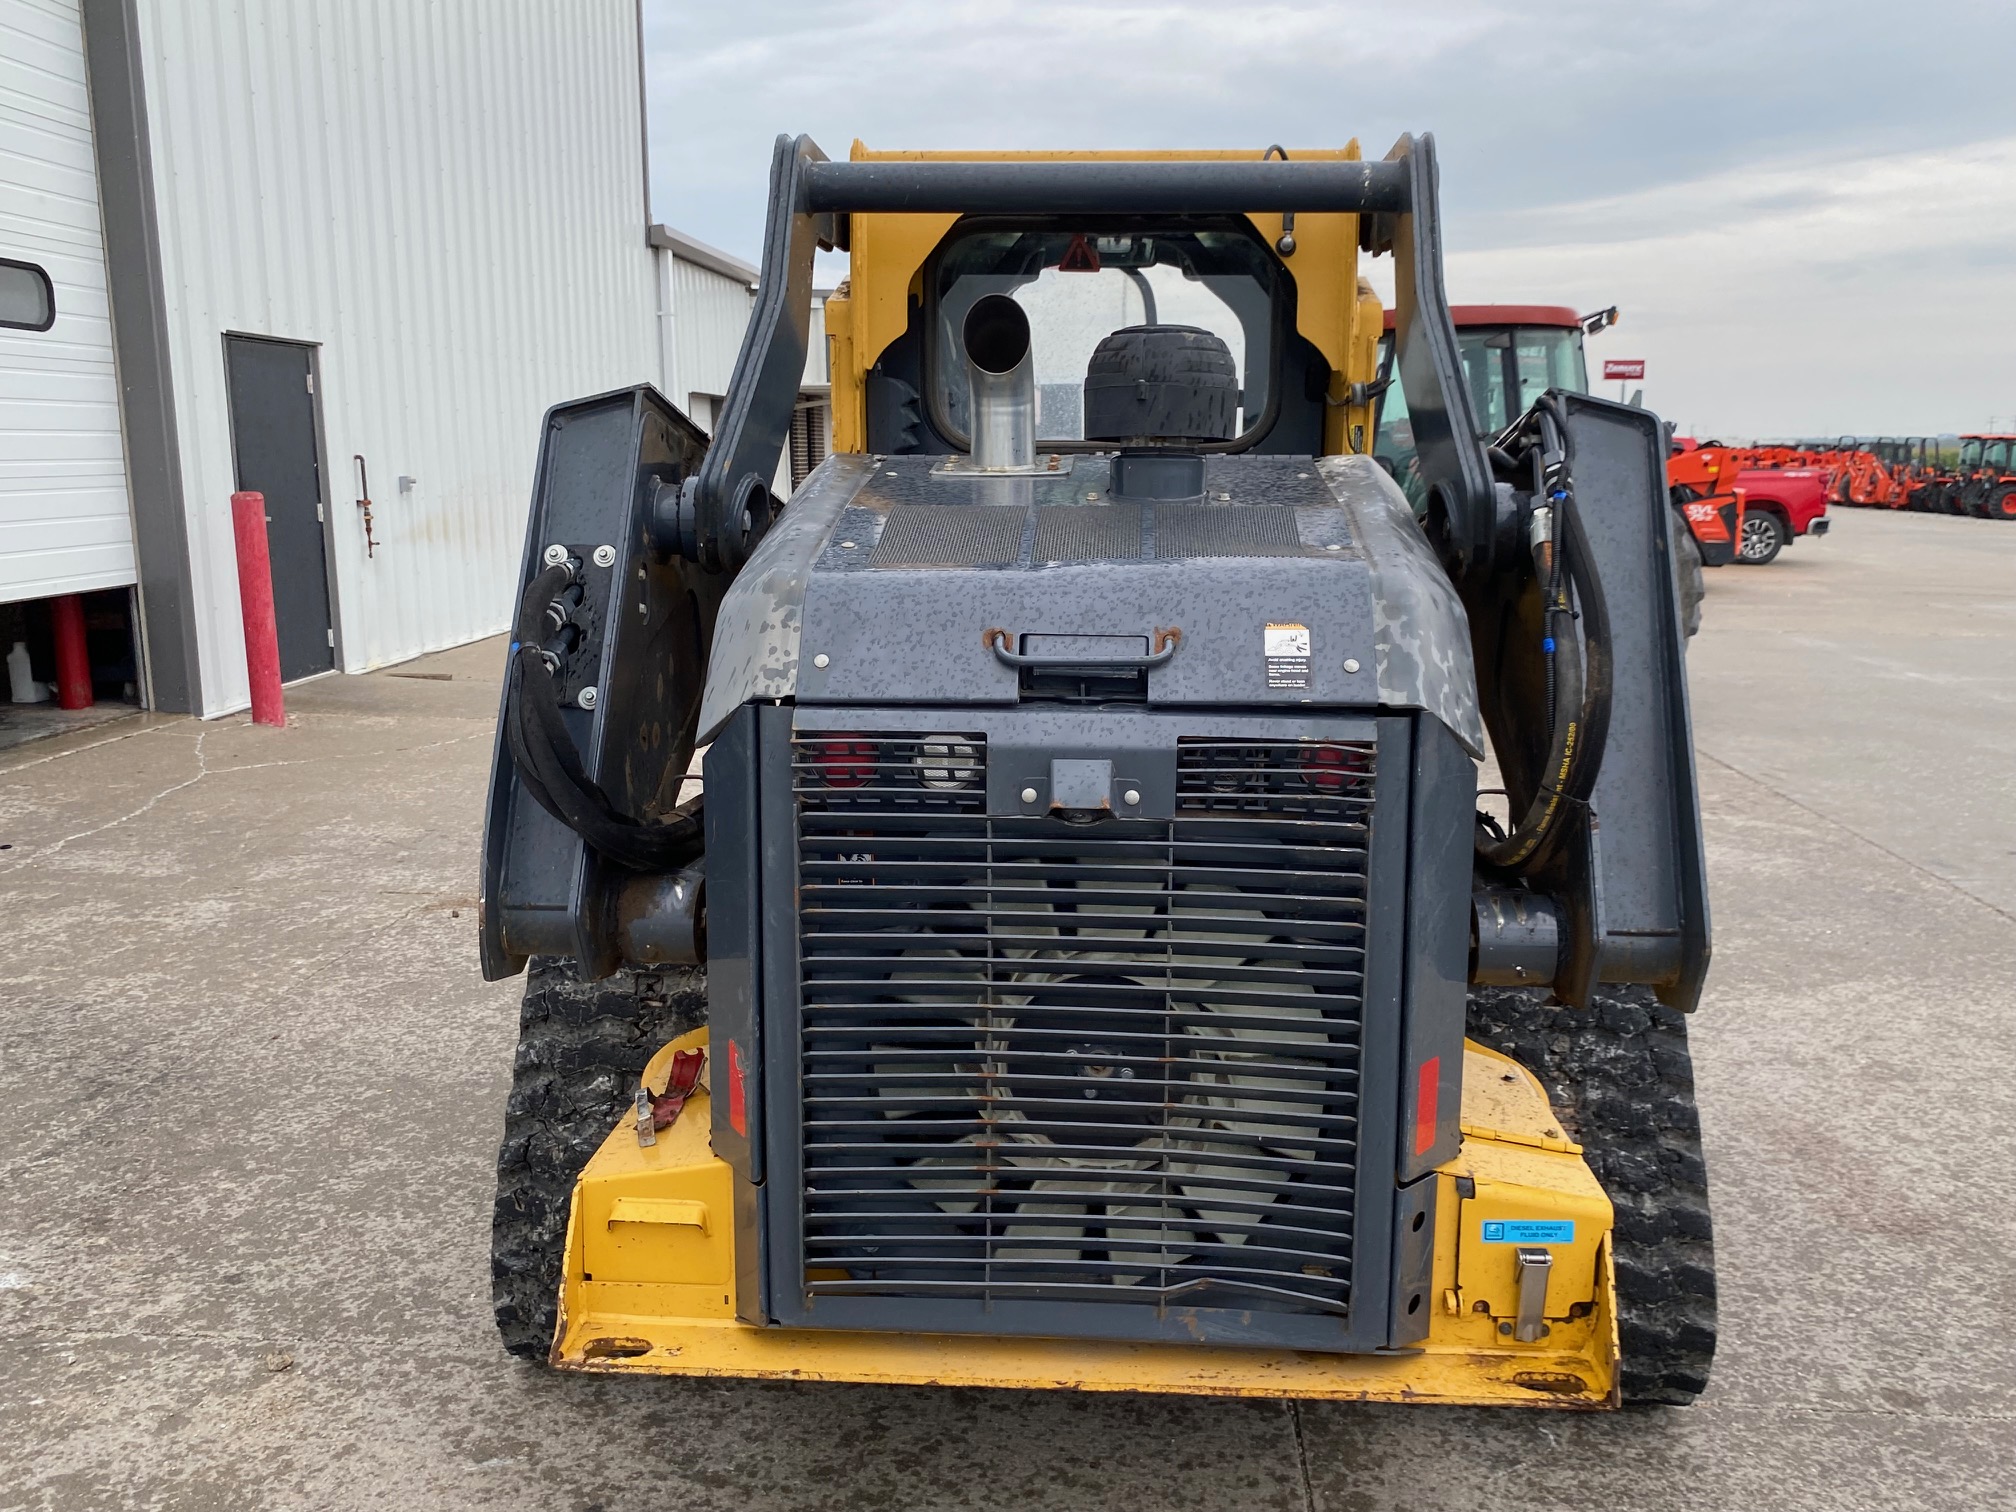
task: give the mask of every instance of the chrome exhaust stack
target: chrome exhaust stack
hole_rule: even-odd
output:
[[[970,394],[971,467],[978,472],[1027,473],[1035,466],[1035,385],[1029,321],[1020,304],[1005,295],[990,294],[973,303],[964,323],[963,334]]]

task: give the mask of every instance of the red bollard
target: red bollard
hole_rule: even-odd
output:
[[[58,704],[64,710],[80,710],[93,706],[94,696],[82,603],[79,594],[68,594],[51,599],[57,675]]]
[[[232,494],[232,510],[253,722],[283,728],[285,720],[263,494],[246,491]]]

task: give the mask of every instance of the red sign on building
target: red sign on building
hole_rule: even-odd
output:
[[[1645,363],[1643,359],[1606,359],[1603,366],[1603,377],[1607,380],[1643,380],[1645,373]]]

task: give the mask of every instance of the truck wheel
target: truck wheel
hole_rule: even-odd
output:
[[[1647,988],[1604,989],[1587,1010],[1543,1005],[1540,992],[1478,987],[1469,996],[1469,1036],[1515,1059],[1539,1077],[1567,1133],[1584,1146],[1585,1158],[1614,1203],[1613,1241],[1621,1347],[1621,1391],[1627,1404],[1689,1405],[1707,1384],[1716,1341],[1716,1299],[1711,1222],[1685,1015],[1658,1003]]]
[[[1674,569],[1684,635],[1691,637],[1698,633],[1701,623],[1702,603],[1705,596],[1705,575],[1699,543],[1681,520],[1675,534]]]
[[[583,1166],[633,1104],[637,1081],[650,1058],[665,1042],[705,1021],[704,973],[698,970],[624,971],[597,983],[581,984],[566,964],[534,960],[530,967],[498,1167],[492,1241],[493,1309],[505,1349],[521,1358],[545,1360],[553,1341],[572,1187]]]
[[[1746,565],[1763,565],[1773,561],[1786,543],[1787,531],[1784,522],[1773,512],[1759,509],[1745,511],[1736,559]]]

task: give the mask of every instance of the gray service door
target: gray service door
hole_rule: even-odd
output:
[[[304,344],[234,336],[225,337],[236,489],[264,494],[282,680],[293,681],[333,669],[334,653],[312,373],[312,349]]]

